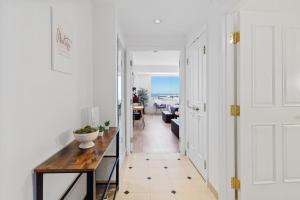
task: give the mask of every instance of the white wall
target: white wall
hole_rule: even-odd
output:
[[[117,50],[118,36],[124,48],[125,48],[124,38],[118,24],[116,9],[114,2],[109,1],[93,0],[93,53],[94,75],[94,104],[99,107],[100,113],[100,120],[102,123],[107,120],[111,120],[111,126],[118,126],[117,121],[117,54],[118,48]],[[120,155],[123,159],[125,152],[124,153],[125,140],[125,128],[119,127],[121,128],[120,137]],[[103,179],[104,173],[100,168],[97,172],[97,179]],[[115,155],[115,148],[109,150],[107,154]],[[103,167],[111,165],[108,163],[103,163]],[[115,146],[115,142],[112,145],[113,148]]]
[[[154,66],[135,66],[137,65],[133,66],[133,72],[136,74],[146,73],[151,74],[179,74],[179,66],[162,66],[158,65]]]
[[[181,51],[184,46],[185,42],[185,37],[177,36],[129,36],[125,36],[126,44],[129,50],[177,50]]]
[[[86,0],[66,1],[60,1],[54,5],[54,1],[47,0],[43,1],[35,0],[20,1],[14,0],[2,1],[0,16],[0,45],[0,133],[0,155],[1,161],[0,168],[0,199],[33,200],[33,169],[39,164],[72,140],[72,130],[84,124],[82,117],[83,110],[93,105],[93,83],[92,75],[93,71],[92,58],[92,11],[90,1]],[[74,61],[74,70],[72,75],[68,75],[57,72],[51,70],[50,13],[49,6],[57,7],[65,6],[66,15],[70,15],[74,26],[74,45],[75,50]],[[47,199],[58,199],[75,176],[71,174],[65,175],[45,176],[45,192]],[[80,199],[85,193],[81,191],[78,195],[70,197],[70,199]]]
[[[100,121],[110,120],[113,127],[117,125],[117,27],[116,10],[114,4],[107,2],[95,0],[93,2],[93,37],[94,69],[94,101],[95,105],[99,106],[100,110]]]
[[[299,11],[300,5],[300,1],[298,0],[241,0],[241,3],[238,9],[237,10],[257,11],[262,11],[281,12],[294,12],[298,13]]]

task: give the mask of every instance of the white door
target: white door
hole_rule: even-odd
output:
[[[187,110],[187,121],[188,143],[188,155],[190,159],[194,164],[206,181],[207,175],[207,169],[206,165],[207,155],[207,130],[206,95],[206,41],[206,34],[202,34],[191,46],[188,50],[188,54],[187,77],[187,103],[188,101]]]
[[[241,181],[241,185],[240,196],[242,200],[300,200],[300,20],[300,15],[296,16],[291,14],[268,14],[248,13],[240,12],[240,30],[241,36],[240,47],[239,84],[239,98],[241,109],[241,114],[239,124],[239,174]]]
[[[125,79],[126,86],[125,84],[126,92],[126,150],[128,154],[132,153],[133,149],[132,141],[133,137],[133,122],[132,99],[132,91],[134,79],[132,68],[133,66],[132,56],[132,52],[131,51],[127,51],[126,54],[126,65],[125,72],[126,76]]]

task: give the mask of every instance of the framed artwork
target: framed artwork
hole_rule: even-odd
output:
[[[50,9],[51,17],[51,48],[52,70],[57,71],[68,74],[72,74],[73,63],[74,57],[74,39],[72,21],[66,13],[64,8],[58,8],[60,7],[55,8],[51,7]]]

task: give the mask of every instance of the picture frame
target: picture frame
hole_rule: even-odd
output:
[[[74,54],[74,42],[73,25],[71,20],[65,11],[64,7],[50,7],[51,23],[51,67],[53,71],[61,72],[67,74],[72,74],[73,70]]]

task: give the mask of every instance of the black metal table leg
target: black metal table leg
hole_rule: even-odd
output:
[[[119,187],[119,160],[116,165],[116,188],[118,191]],[[119,135],[120,135],[118,131],[116,138],[117,139],[116,146],[116,158],[119,159]]]
[[[96,198],[96,184],[95,175],[95,171],[91,172],[88,172],[87,175],[87,191],[86,200],[95,200]]]
[[[43,173],[36,173],[36,199],[39,200],[43,200]]]

